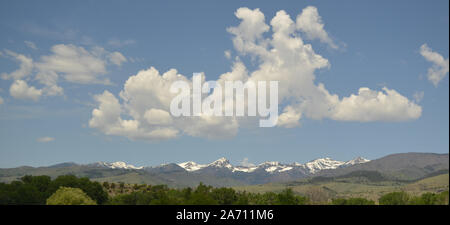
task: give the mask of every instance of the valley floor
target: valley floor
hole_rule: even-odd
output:
[[[260,185],[242,186],[234,187],[235,190],[255,193],[274,192],[279,192],[287,188],[290,188],[297,194],[308,197],[314,201],[319,202],[327,202],[337,198],[365,198],[377,202],[380,197],[388,193],[400,191],[404,191],[414,196],[418,196],[427,192],[438,193],[449,190],[449,173],[427,178],[413,182],[397,182],[393,181],[371,182],[361,182],[346,180],[347,179],[317,182],[303,181],[284,183],[272,183]]]

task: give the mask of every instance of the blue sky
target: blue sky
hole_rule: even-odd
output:
[[[254,163],[266,161],[297,162],[301,163],[320,157],[329,157],[339,160],[348,160],[357,156],[373,159],[392,153],[407,152],[426,152],[449,153],[449,89],[448,69],[449,35],[449,1],[430,1],[243,1],[197,1],[189,4],[185,1],[87,1],[83,2],[41,1],[16,1],[0,3],[0,74],[10,74],[18,69],[20,65],[15,57],[21,55],[33,60],[32,70],[21,80],[43,92],[37,100],[30,97],[33,92],[12,95],[11,87],[19,83],[16,78],[0,78],[0,167],[13,167],[23,165],[40,166],[69,161],[84,163],[99,161],[123,161],[137,165],[155,165],[168,162],[196,161],[203,164],[224,156],[236,165],[245,158]],[[316,119],[303,115],[298,126],[291,128],[239,128],[236,134],[226,138],[211,138],[182,134],[166,140],[143,140],[124,135],[107,135],[106,128],[90,124],[93,110],[100,107],[95,97],[107,91],[122,102],[119,94],[128,78],[154,66],[161,74],[172,68],[189,78],[196,72],[204,72],[207,80],[216,80],[222,74],[230,71],[234,61],[226,57],[224,52],[229,50],[233,57],[238,56],[249,71],[258,69],[258,62],[239,52],[233,44],[234,35],[226,30],[230,27],[237,27],[241,21],[234,15],[238,8],[247,7],[251,10],[259,8],[268,26],[278,11],[283,10],[294,20],[308,6],[314,6],[320,15],[329,39],[338,47],[334,48],[319,38],[306,38],[307,31],[301,34],[304,42],[311,45],[315,52],[328,60],[329,67],[314,69],[315,84],[323,83],[328,91],[341,99],[357,93],[359,88],[365,87],[378,92],[384,87],[394,90],[422,109],[421,114],[401,121],[376,117],[369,122],[356,119],[349,121],[340,117],[332,116]],[[96,57],[93,48],[102,48],[97,59],[104,64],[104,68],[90,70],[89,81],[78,76],[70,78],[63,72],[53,69],[59,77],[57,84],[64,92],[51,95],[37,77],[41,71],[48,72],[49,57],[56,60],[60,57],[52,48],[58,45],[82,54],[83,49]],[[423,44],[446,60],[447,70],[436,86],[430,81],[428,71],[437,62],[428,60],[421,49]],[[127,60],[112,61],[110,56],[117,51]],[[267,31],[262,38],[270,38],[273,32]],[[121,118],[129,119],[130,115],[125,113]],[[106,86],[103,79],[111,81]],[[414,98],[422,94],[423,98]]]

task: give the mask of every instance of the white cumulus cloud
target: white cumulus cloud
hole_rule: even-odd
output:
[[[298,127],[301,119],[329,119],[345,121],[360,121],[364,122],[381,121],[397,122],[416,119],[421,116],[422,108],[396,91],[385,87],[380,91],[363,87],[359,89],[358,94],[352,94],[348,98],[329,93],[324,84],[315,82],[315,74],[317,70],[330,68],[330,61],[315,52],[311,44],[304,43],[303,39],[318,39],[332,46],[333,43],[324,29],[324,25],[315,7],[308,7],[294,20],[283,10],[277,12],[270,22],[270,26],[266,23],[264,14],[258,9],[239,8],[234,15],[242,21],[237,26],[226,28],[233,35],[232,39],[234,48],[239,55],[235,57],[230,71],[222,74],[217,82],[222,85],[227,81],[239,80],[243,82],[250,81],[279,81],[278,94],[278,102],[284,106],[278,119],[278,126],[287,128]],[[89,124],[91,128],[96,128],[108,135],[124,136],[133,139],[145,139],[152,140],[173,138],[183,134],[197,137],[214,138],[232,137],[237,134],[239,128],[253,119],[249,117],[224,117],[203,115],[191,117],[169,117],[170,103],[174,96],[169,90],[173,82],[180,80],[187,81],[192,87],[192,81],[172,68],[161,75],[157,69],[151,67],[132,76],[126,81],[118,99],[111,93],[107,91],[95,97],[99,105],[92,111],[92,117]],[[258,63],[251,72],[239,58],[246,56]],[[216,95],[220,92],[214,91],[209,96]],[[225,110],[229,105],[223,104]],[[245,101],[245,106],[250,102]]]
[[[344,97],[336,106],[332,118],[337,120],[371,122],[372,121],[401,121],[419,118],[422,111],[421,107],[412,102],[394,90],[383,87],[383,91],[374,91],[367,88],[363,87],[358,90],[358,95],[352,95],[348,97]]]
[[[10,90],[10,95],[15,98],[18,99],[29,100],[38,101],[42,94],[42,90],[39,90],[32,86],[28,86],[28,84],[23,80],[15,80],[13,84],[11,85]]]
[[[170,92],[169,89],[173,82],[180,80],[190,83],[191,81],[173,69],[161,74],[155,68],[151,67],[150,69],[139,71],[136,75],[132,76],[126,81],[123,89],[119,95],[122,103],[111,93],[106,91],[102,94],[94,96],[98,103],[98,107],[92,111],[92,117],[89,123],[89,127],[98,129],[108,135],[124,136],[133,140],[137,139],[154,140],[168,139],[176,137],[181,133],[185,133],[192,136],[197,136],[209,138],[219,138],[232,136],[236,134],[238,126],[237,121],[231,118],[207,116],[191,117],[172,117],[169,113],[171,100],[177,95]],[[122,115],[129,117],[129,120],[125,120]]]
[[[167,111],[159,109],[155,109],[153,108],[151,109],[146,111],[144,115],[144,117],[149,124],[152,125],[167,125],[172,123],[173,122],[172,117]]]
[[[105,93],[95,96],[95,99],[99,104],[98,108],[94,109],[92,113],[92,117],[89,123],[90,127],[99,129],[99,130],[108,135],[124,136],[133,140],[137,139],[156,140],[173,138],[177,136],[179,130],[169,127],[155,127],[149,128],[139,120],[133,119],[128,120],[122,119],[121,114],[123,113],[123,109],[118,100],[114,95],[107,91],[103,91]]]

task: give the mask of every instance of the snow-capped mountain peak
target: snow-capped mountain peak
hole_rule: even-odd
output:
[[[365,163],[371,161],[369,160],[364,158],[359,156],[360,157],[357,157],[353,159],[346,162],[345,161],[345,165],[349,166],[357,164]]]
[[[233,167],[230,163],[229,160],[223,157],[217,160],[215,160],[215,161],[205,165],[206,164],[199,164],[195,162],[191,161],[180,163],[178,165],[186,170],[190,172],[195,171],[202,169],[206,167],[225,168],[227,168],[231,170],[233,169]]]
[[[109,162],[98,162],[97,165],[107,167],[113,169],[140,169],[144,168],[142,166],[138,167],[135,166],[121,161],[116,161],[118,162],[107,163]]]
[[[207,165],[210,166],[222,168],[224,167],[227,168],[232,168],[234,167],[230,164],[229,160],[223,157]]]
[[[186,171],[190,172],[198,170],[203,168],[207,166],[205,165],[198,164],[192,161],[188,161],[188,162],[179,163],[178,165],[186,170]]]
[[[321,158],[308,162],[304,165],[310,172],[311,173],[315,173],[321,170],[330,169],[336,169],[340,167],[345,164],[345,162],[334,160],[328,157],[324,158]]]

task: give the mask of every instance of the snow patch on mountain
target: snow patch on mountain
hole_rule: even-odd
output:
[[[145,168],[141,166],[139,167],[137,167],[133,165],[129,164],[126,163],[121,161],[119,161],[110,163],[104,162],[100,162],[96,163],[97,166],[101,166],[106,167],[113,169],[141,169]]]
[[[239,167],[234,167],[232,170],[232,172],[245,172],[249,173],[254,171],[260,167],[254,166],[250,167],[238,166]]]
[[[279,171],[279,172],[283,172],[288,171],[294,168],[292,167],[286,167],[280,170]]]

